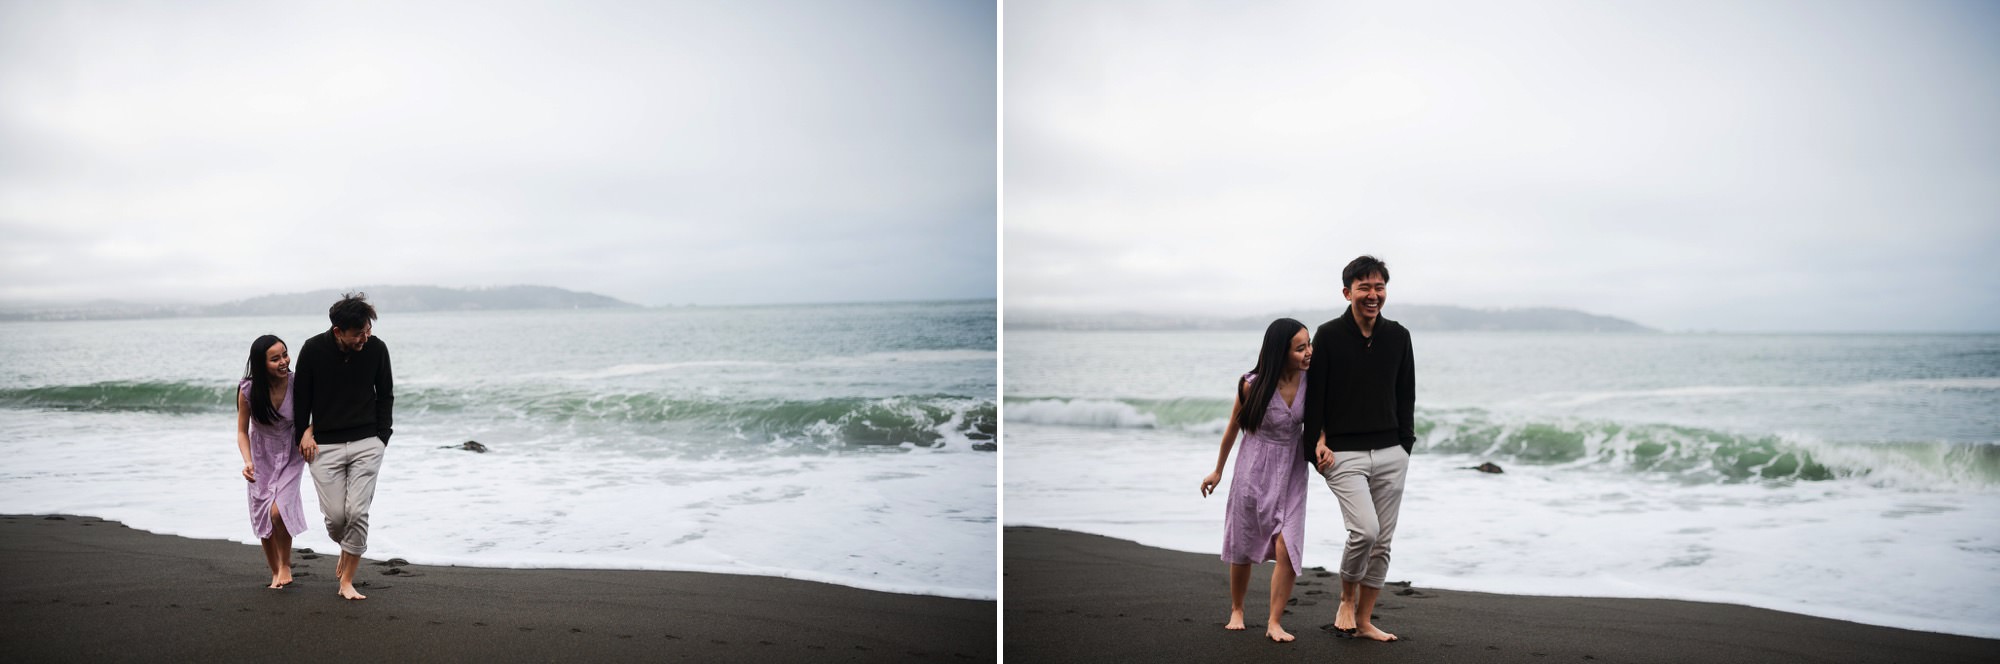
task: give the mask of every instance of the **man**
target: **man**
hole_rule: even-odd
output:
[[[1341,563],[1342,592],[1334,626],[1344,635],[1390,642],[1398,638],[1372,625],[1371,613],[1385,581],[1410,451],[1415,441],[1413,355],[1410,336],[1404,326],[1380,316],[1390,273],[1385,263],[1365,254],[1344,267],[1342,294],[1350,304],[1345,314],[1318,327],[1313,342],[1314,361],[1309,370],[1302,452],[1316,466],[1339,502],[1348,537]]]
[[[363,293],[347,293],[328,310],[332,328],[305,341],[298,351],[293,397],[299,449],[309,465],[329,536],[342,548],[336,568],[340,596],[352,600],[367,599],[353,587],[353,578],[366,548],[370,508],[391,427],[393,393],[389,354],[383,341],[372,336],[372,321],[378,317]]]

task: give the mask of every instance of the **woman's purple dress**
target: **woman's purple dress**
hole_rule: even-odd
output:
[[[1244,432],[1237,447],[1236,467],[1230,485],[1225,522],[1225,538],[1221,558],[1229,564],[1250,564],[1275,560],[1274,536],[1282,534],[1294,574],[1300,573],[1309,465],[1298,450],[1303,424],[1303,396],[1307,386],[1302,374],[1291,403],[1285,401],[1281,390],[1273,393],[1258,432]],[[1257,377],[1254,373],[1244,376],[1245,384],[1253,384]]]
[[[254,532],[260,540],[272,537],[271,509],[274,502],[289,534],[296,536],[306,531],[300,495],[300,482],[306,463],[293,441],[294,426],[292,396],[292,385],[288,384],[283,403],[277,407],[278,420],[268,425],[259,423],[254,416],[249,419],[250,453],[256,481],[248,484],[249,513]],[[247,399],[251,398],[251,380],[242,380],[238,391]]]

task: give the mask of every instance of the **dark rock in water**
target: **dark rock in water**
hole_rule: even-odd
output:
[[[315,552],[309,548],[300,548],[295,550],[296,553],[305,554],[311,554]]]
[[[66,520],[66,517],[52,515],[44,517],[44,520]]]
[[[461,445],[453,446],[444,446],[439,449],[460,449],[468,451],[472,451],[478,453],[484,453],[488,451],[487,447],[476,441],[467,441]]]
[[[1485,462],[1478,466],[1465,468],[1468,469],[1477,470],[1484,473],[1499,474],[1504,472],[1501,467],[1496,464],[1489,462]]]
[[[401,567],[409,564],[405,559],[397,558],[392,558],[382,564],[384,564],[393,567]]]
[[[972,446],[974,450],[979,451],[992,452],[997,450],[997,443],[985,442],[987,443],[977,443]]]

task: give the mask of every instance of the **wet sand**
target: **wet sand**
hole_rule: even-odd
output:
[[[347,602],[336,595],[333,568],[338,553],[293,554],[295,582],[289,589],[267,590],[268,569],[255,545],[150,534],[89,516],[0,515],[0,661],[553,661],[994,661],[996,602],[886,593],[791,579],[704,573],[603,570],[529,570],[398,565],[365,558],[357,577],[368,600]]]
[[[1330,630],[1339,595],[1338,574],[1309,567],[1297,583],[1284,625],[1298,640],[1280,645],[1264,637],[1270,564],[1257,565],[1245,602],[1246,632],[1223,630],[1228,614],[1226,566],[1213,555],[1168,551],[1113,538],[1044,528],[1009,527],[1004,530],[1004,651],[1011,662],[1169,661],[1460,662],[1709,662],[1993,662],[2000,659],[2000,641],[1874,626],[1740,606],[1671,600],[1535,597],[1388,586],[1374,611],[1376,625],[1403,638],[1394,644],[1338,638]]]

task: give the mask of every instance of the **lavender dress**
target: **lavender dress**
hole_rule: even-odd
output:
[[[1225,515],[1225,536],[1221,559],[1229,564],[1250,564],[1275,560],[1274,536],[1282,534],[1294,574],[1300,573],[1309,465],[1297,447],[1303,426],[1303,396],[1307,388],[1303,374],[1291,404],[1284,401],[1282,391],[1274,392],[1258,431],[1244,433],[1240,442]],[[1254,373],[1244,375],[1245,383],[1253,383],[1258,377]]]
[[[294,428],[292,390],[294,384],[288,384],[283,403],[277,407],[278,420],[268,425],[259,423],[254,416],[249,421],[250,454],[257,481],[248,484],[249,514],[253,530],[259,539],[271,538],[273,527],[269,516],[274,502],[289,534],[296,536],[305,531],[306,522],[302,509],[299,484],[307,463],[293,442]],[[247,378],[242,380],[239,391],[246,399],[250,398],[251,382]]]

